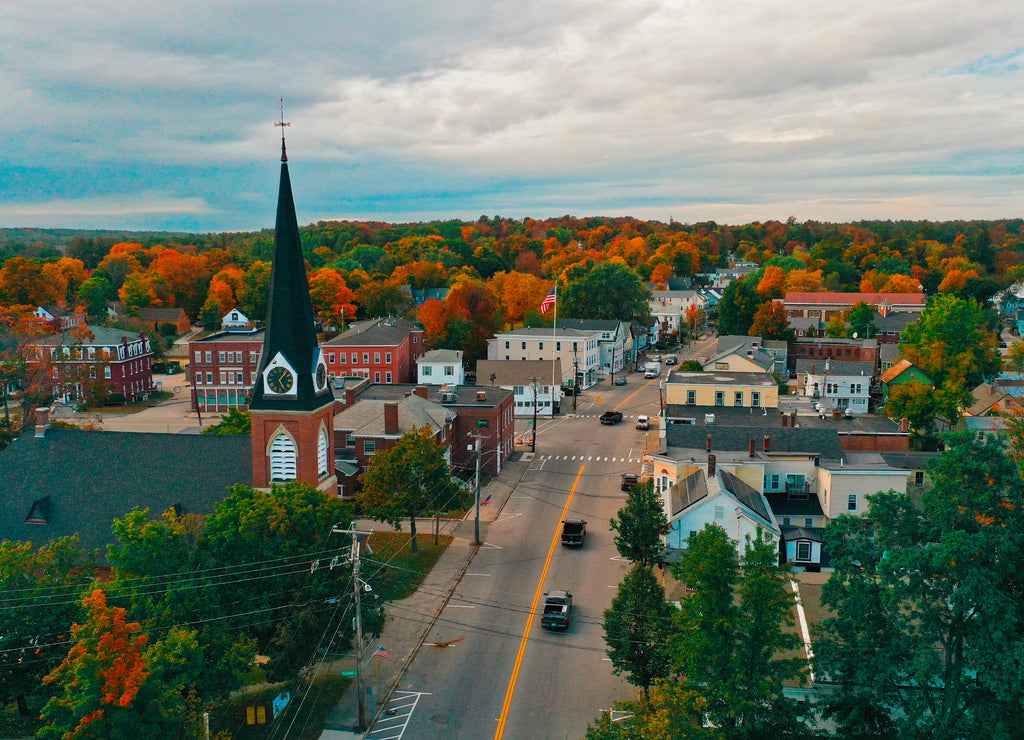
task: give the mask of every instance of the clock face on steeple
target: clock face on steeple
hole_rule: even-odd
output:
[[[328,371],[326,363],[324,359],[322,349],[318,347],[314,352],[313,363],[313,375],[314,387],[317,392],[323,391],[327,387],[328,377]]]
[[[294,378],[291,372],[286,368],[282,366],[271,369],[267,374],[267,385],[270,390],[275,393],[282,394],[288,393],[292,388],[294,384]]]
[[[264,389],[264,394],[271,396],[294,396],[297,392],[297,380],[295,371],[283,354],[278,353],[266,367],[263,371]]]

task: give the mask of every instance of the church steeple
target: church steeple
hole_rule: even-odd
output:
[[[283,129],[286,124],[282,116],[282,154],[273,257],[263,351],[250,402],[254,487],[263,488],[293,480],[305,481],[328,493],[337,494],[337,480],[334,468],[333,392],[328,381],[327,368],[317,341],[313,312],[289,174]]]
[[[333,400],[333,395],[326,381],[326,366],[319,372],[322,362],[317,341],[313,312],[290,180],[283,134],[282,136],[282,159],[266,329],[263,355],[250,406],[251,410],[261,408],[311,410]]]

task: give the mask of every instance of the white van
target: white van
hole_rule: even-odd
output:
[[[635,428],[639,430],[649,430],[649,417],[646,415],[639,415],[636,420]]]

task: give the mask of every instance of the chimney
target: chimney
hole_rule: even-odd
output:
[[[790,427],[796,428],[797,424],[796,423],[797,413],[794,409],[792,412],[791,410],[790,421]]]
[[[714,477],[716,472],[716,456],[713,454],[709,454],[707,464],[708,468],[707,477],[710,478]]]
[[[763,449],[765,453],[771,452],[771,439],[770,435],[764,435],[762,441]]]
[[[397,402],[389,402],[384,404],[384,433],[388,435],[394,435],[398,434],[399,425],[398,418],[398,413],[399,407]]]
[[[816,375],[816,363],[812,363],[811,369],[811,373],[812,375]]]
[[[756,451],[755,442],[754,438],[750,438],[748,445],[748,453],[750,458],[756,457]]]
[[[709,452],[712,450],[712,437],[709,433],[706,438],[706,451]]]
[[[344,393],[344,402],[346,406],[352,406],[356,401],[356,397],[355,390],[351,388],[346,387]]]
[[[903,433],[908,433],[910,429],[909,418],[903,417],[900,421],[900,431]]]
[[[788,427],[789,416],[788,413],[783,413],[781,417],[782,423],[782,427],[784,428]]]
[[[476,394],[477,400],[479,402],[487,401],[486,400],[486,391],[480,390],[478,390]]]
[[[46,431],[49,427],[49,407],[40,407],[35,409],[36,420],[35,435],[37,437],[44,437]]]
[[[424,399],[428,399],[428,388],[424,385],[418,385],[415,389],[415,393],[419,396]]]

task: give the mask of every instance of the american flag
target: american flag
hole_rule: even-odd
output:
[[[391,658],[391,654],[385,647],[381,646],[377,648],[372,657]]]
[[[540,312],[543,316],[555,303],[556,297],[556,288],[553,288],[551,292],[547,295],[540,305]]]

